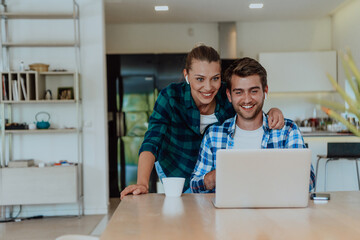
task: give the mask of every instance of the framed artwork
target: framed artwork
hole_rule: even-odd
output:
[[[58,99],[61,100],[73,100],[74,98],[74,94],[73,87],[62,87],[58,88]]]

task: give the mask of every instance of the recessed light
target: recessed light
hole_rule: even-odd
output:
[[[263,8],[263,3],[253,3],[249,5],[249,8],[252,9],[256,9]]]
[[[155,11],[168,11],[169,9],[169,7],[167,6],[155,6]]]

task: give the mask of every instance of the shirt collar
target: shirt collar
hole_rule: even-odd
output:
[[[237,114],[235,114],[235,115],[232,119],[229,126],[228,130],[228,134],[232,134],[231,135],[233,138],[234,136],[236,125],[236,120]],[[262,115],[263,113],[263,128],[264,132],[268,132],[270,129],[268,123],[268,118],[266,117],[268,117],[263,111]]]

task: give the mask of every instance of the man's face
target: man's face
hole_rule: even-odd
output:
[[[230,102],[232,103],[233,107],[237,113],[239,118],[246,121],[252,121],[258,118],[262,118],[262,110],[265,97],[265,93],[269,90],[267,86],[263,90],[259,75],[253,75],[246,77],[240,77],[233,74],[231,81],[232,85],[230,92],[227,88],[227,95]]]

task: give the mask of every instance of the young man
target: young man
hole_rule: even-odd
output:
[[[268,91],[266,70],[256,60],[249,58],[243,58],[234,62],[225,72],[225,80],[227,84],[226,94],[236,112],[235,116],[227,120],[222,125],[215,125],[209,128],[203,138],[197,163],[191,178],[190,184],[192,192],[199,193],[214,192],[216,184],[215,174],[216,172],[216,151],[219,149],[249,149],[272,148],[305,148],[304,141],[298,128],[294,122],[286,118],[284,128],[277,130],[270,129],[267,116],[262,110],[264,101]],[[310,182],[310,190],[314,187],[315,181],[315,176],[311,165]]]

